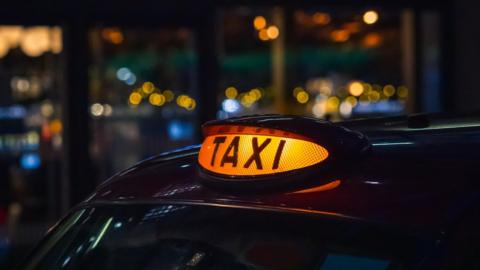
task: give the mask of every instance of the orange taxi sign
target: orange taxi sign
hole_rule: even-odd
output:
[[[328,150],[324,147],[307,139],[307,138],[294,134],[272,129],[261,129],[253,127],[231,127],[224,129],[218,127],[214,133],[207,134],[199,153],[198,160],[202,168],[210,172],[228,177],[245,176],[264,176],[272,174],[281,173],[302,169],[319,163],[327,159],[329,155]]]

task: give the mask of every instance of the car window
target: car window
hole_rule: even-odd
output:
[[[36,250],[28,261],[21,269],[28,270],[61,270],[100,269],[104,270],[211,269],[273,269],[277,270],[298,269],[325,270],[350,268],[375,270],[408,269],[418,262],[418,257],[423,251],[416,238],[364,224],[355,224],[295,214],[201,206],[167,205],[102,205],[78,210],[65,219]]]

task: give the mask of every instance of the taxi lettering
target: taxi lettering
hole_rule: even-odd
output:
[[[276,169],[278,168],[286,141],[281,139],[277,145],[271,144],[272,140],[271,138],[267,138],[260,142],[258,137],[252,137],[250,145],[251,149],[251,153],[244,164],[239,164],[239,149],[241,136],[234,136],[232,140],[229,142],[228,146],[223,154],[219,153],[218,154],[220,146],[227,142],[227,136],[218,136],[213,139],[214,148],[210,164],[212,166],[218,165],[217,158],[220,157],[219,163],[222,168],[225,164],[229,164],[233,167],[241,166],[246,169],[253,167],[259,170],[263,170],[264,166],[261,154],[268,146],[272,147],[276,147],[275,156],[271,168]]]

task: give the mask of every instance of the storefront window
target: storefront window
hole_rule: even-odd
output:
[[[120,170],[126,168],[147,157],[197,142],[198,138],[196,133],[197,117],[196,58],[194,51],[193,34],[191,30],[179,27],[175,28],[149,29],[108,27],[95,29],[91,32],[90,39],[93,63],[90,68],[90,110],[92,134],[91,155],[97,170],[98,181],[103,180]]]
[[[392,11],[379,8],[365,9],[330,8],[292,9],[277,7],[260,9],[243,7],[225,9],[220,16],[223,24],[220,29],[222,53],[220,57],[221,77],[218,98],[219,109],[218,114],[219,118],[256,113],[285,113],[311,116],[333,120],[388,115],[395,115],[414,112],[416,93],[421,86],[428,86],[429,95],[439,99],[438,72],[438,54],[427,54],[436,58],[429,61],[429,66],[415,66],[415,56],[425,52],[415,52],[415,30],[413,10]],[[429,81],[417,86],[415,77],[418,72],[426,74],[435,81]],[[429,25],[429,32],[438,32],[438,25]],[[429,52],[438,50],[438,44],[433,44],[434,48],[429,48]],[[429,103],[437,103],[440,101],[430,100]],[[420,44],[424,40],[417,40]]]
[[[62,30],[58,27],[36,26],[32,27],[16,26],[0,26],[0,177],[1,181],[0,196],[0,265],[8,264],[13,259],[12,251],[28,247],[40,237],[47,226],[58,216],[58,188],[61,176],[62,154],[62,109],[60,105],[60,93],[62,89],[63,68],[61,59],[62,45]]]

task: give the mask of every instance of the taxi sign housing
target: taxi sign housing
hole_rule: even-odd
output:
[[[266,115],[268,116],[252,116],[207,122],[203,127],[203,131],[205,138],[199,153],[200,174],[207,182],[235,184],[240,185],[251,185],[257,187],[275,185],[286,182],[301,181],[308,175],[321,172],[347,158],[358,158],[370,149],[370,144],[364,135],[333,124],[327,121],[304,117],[294,116]]]

